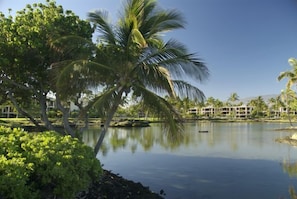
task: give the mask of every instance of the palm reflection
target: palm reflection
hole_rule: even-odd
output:
[[[131,152],[134,153],[138,150],[148,151],[152,150],[156,146],[157,146],[170,151],[176,150],[180,147],[186,147],[192,145],[198,145],[204,141],[206,141],[209,146],[214,146],[214,140],[213,135],[210,128],[204,124],[193,123],[193,124],[189,124],[190,128],[185,128],[183,132],[174,134],[169,132],[160,124],[154,124],[150,127],[140,128],[110,128],[105,140],[102,146],[101,151],[104,156],[111,150],[115,152],[120,149],[130,149]],[[99,136],[100,131],[97,129],[90,129],[83,134],[83,141],[88,145],[94,147]],[[203,135],[199,134],[199,130],[204,130],[202,129],[207,129],[211,131],[207,135]]]
[[[292,163],[288,162],[284,162],[283,164],[283,168],[286,173],[291,177],[297,177],[297,162]],[[290,186],[289,189],[289,191],[291,199],[297,199],[297,196],[294,186]]]

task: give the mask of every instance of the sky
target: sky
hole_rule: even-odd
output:
[[[164,39],[174,38],[188,47],[190,53],[195,53],[206,65],[210,71],[210,77],[202,83],[192,80],[190,82],[202,90],[207,97],[213,97],[224,101],[228,99],[232,93],[237,93],[240,98],[255,97],[263,95],[279,94],[285,88],[286,78],[280,82],[277,79],[280,72],[290,70],[291,66],[288,63],[288,59],[292,57],[297,57],[297,0],[181,0],[157,0],[160,7],[164,9],[175,9],[182,13],[187,23],[184,29],[166,33]],[[86,19],[87,13],[95,10],[102,9],[109,11],[113,22],[117,20],[119,10],[122,6],[123,0],[56,0],[57,4],[62,5],[65,10],[71,10],[83,19]],[[39,0],[0,0],[0,9],[4,14],[8,14],[8,8],[11,8],[13,12],[20,10],[27,4],[31,4],[37,2],[46,2]]]

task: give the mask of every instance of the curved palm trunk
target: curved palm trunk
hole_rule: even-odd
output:
[[[71,137],[75,137],[75,133],[71,127],[70,128],[69,117],[69,110],[63,107],[63,105],[62,105],[60,100],[58,96],[56,97],[56,101],[58,109],[62,111],[63,119],[63,125],[65,130],[67,134],[71,135]]]
[[[89,116],[86,112],[86,115],[85,113],[83,117],[84,119],[84,126],[83,127],[79,129],[79,133],[81,134],[81,133],[89,128]]]
[[[55,130],[52,124],[49,120],[48,116],[46,112],[47,107],[46,106],[46,96],[44,95],[42,95],[39,100],[40,104],[41,113],[42,117],[42,121],[44,122],[46,129],[51,130]]]
[[[291,127],[293,127],[293,125],[290,114],[290,110],[291,109],[287,108],[287,114],[289,122]]]
[[[79,109],[79,110],[81,113],[84,120],[84,125],[83,127],[79,129],[79,133],[81,133],[87,129],[89,128],[89,116],[86,109],[83,105],[83,103],[79,103],[78,98],[79,100],[80,95],[75,99],[74,103]]]
[[[94,151],[95,155],[97,155],[99,151],[103,141],[106,133],[114,115],[117,110],[118,106],[119,107],[122,97],[122,95],[123,91],[121,90],[118,95],[117,95],[109,113],[107,115],[106,122],[105,120],[103,127],[102,125],[100,136],[95,146]]]

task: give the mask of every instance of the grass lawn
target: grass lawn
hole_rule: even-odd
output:
[[[19,127],[23,126],[32,125],[32,123],[26,118],[0,118],[0,125],[4,126],[15,127]]]

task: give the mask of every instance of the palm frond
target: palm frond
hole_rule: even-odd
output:
[[[78,92],[87,88],[95,87],[106,84],[106,75],[110,75],[113,74],[112,68],[99,63],[86,60],[76,60],[74,61],[65,61],[60,63],[56,63],[52,69],[52,71],[57,75],[53,75],[57,78],[53,81],[56,82],[56,88],[59,93],[61,93],[61,97],[65,96],[73,96]]]
[[[131,75],[132,73],[136,78],[135,80],[134,78],[134,83],[142,85],[147,87],[159,93],[166,93],[173,97],[175,96],[174,88],[173,87],[171,75],[167,69],[163,67],[154,65],[141,65],[133,68],[135,69],[131,71]]]
[[[141,95],[144,106],[150,110],[150,112],[154,113],[163,120],[170,133],[173,134],[170,136],[174,136],[174,134],[179,133],[182,131],[182,127],[183,127],[182,123],[182,119],[180,115],[168,101],[147,89],[141,86],[137,86],[137,91],[142,94]]]
[[[105,116],[109,113],[108,112],[111,108],[113,104],[115,97],[116,99],[117,92],[116,92],[118,88],[116,86],[111,88],[101,93],[97,96],[89,103],[88,104],[88,108],[93,107],[97,109],[100,113],[100,115]]]
[[[209,74],[208,68],[206,66],[200,59],[196,58],[195,54],[188,54],[185,46],[178,42],[173,40],[169,40],[161,49],[151,47],[147,49],[142,58],[138,61],[146,64],[157,65],[166,67],[170,72],[173,77],[188,76],[192,78],[201,82],[208,78]]]
[[[64,36],[52,41],[50,45],[51,45],[52,49],[56,50],[56,51],[61,53],[65,56],[72,58],[79,59],[85,59],[89,58],[92,54],[92,53],[96,48],[96,47],[93,42],[89,39],[74,35],[67,35],[69,36]]]
[[[285,78],[289,78],[294,77],[294,74],[290,71],[284,71],[286,72],[281,72],[277,78],[279,82],[280,81]]]
[[[192,85],[185,81],[179,80],[172,80],[173,84],[177,90],[176,94],[177,92],[178,96],[185,98],[184,97],[197,101],[202,102],[205,100],[205,96],[203,92],[198,88]]]
[[[132,30],[131,31],[128,42],[128,46],[133,46],[133,44],[136,44],[139,48],[143,48],[147,47],[147,45],[146,41],[143,37],[143,36],[139,30],[135,28]]]
[[[88,15],[88,19],[95,25],[97,29],[102,35],[100,35],[100,39],[101,38],[108,43],[112,44],[116,44],[116,37],[113,31],[112,25],[108,23],[108,12],[103,10],[96,10],[98,11],[90,12]]]
[[[146,1],[142,0],[128,0],[124,6],[124,13],[122,13],[122,16],[124,17],[121,18],[125,24],[129,26],[132,25],[133,29],[138,29],[141,25],[144,12],[144,8],[145,4]]]
[[[181,28],[184,28],[185,21],[180,13],[175,10],[164,10],[159,7],[157,7],[157,1],[155,0],[144,0],[140,1],[138,0],[134,0],[132,1],[128,1],[132,7],[136,1],[139,5],[143,5],[141,6],[137,6],[141,12],[139,11],[137,15],[138,22],[139,26],[138,27],[139,29],[145,37],[147,39],[168,31]],[[126,10],[126,14],[128,10]]]
[[[168,60],[164,59],[160,64],[165,66],[169,69],[171,73],[174,73],[179,76],[182,75],[186,75],[194,78],[197,80],[202,81],[208,78],[209,74],[208,68],[207,68],[205,64],[202,60],[198,59],[196,55],[192,53],[188,53],[187,49],[184,45],[179,42],[175,40],[169,40],[165,45],[163,49],[164,49],[164,51],[165,55],[170,57],[172,58]],[[185,74],[180,73],[181,71]]]
[[[148,38],[154,35],[159,35],[162,33],[173,30],[177,29],[184,28],[185,21],[181,14],[178,11],[174,10],[169,11],[165,10],[167,11],[160,11],[146,21],[145,26],[141,27],[141,29],[140,29],[147,37]]]

